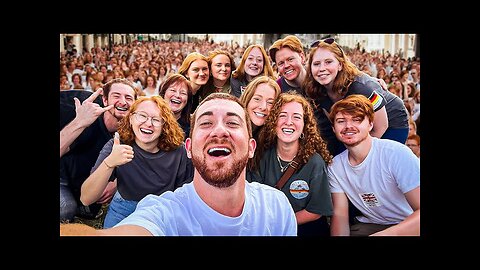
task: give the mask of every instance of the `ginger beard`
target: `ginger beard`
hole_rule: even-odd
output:
[[[220,188],[224,188],[232,186],[237,180],[242,172],[245,168],[248,161],[248,150],[245,154],[238,158],[236,158],[237,152],[234,146],[225,139],[212,139],[206,143],[201,153],[197,154],[192,150],[192,163],[204,180],[211,185]],[[207,153],[209,148],[219,144],[228,146],[231,150],[230,156],[231,154],[234,159],[210,162],[207,165],[207,161],[203,153]],[[195,148],[192,141],[192,149]]]

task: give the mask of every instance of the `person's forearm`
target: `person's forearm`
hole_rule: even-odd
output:
[[[321,215],[309,212],[307,210],[303,209],[295,213],[296,218],[297,220],[297,224],[300,225],[319,219],[321,216]]]
[[[389,228],[376,233],[370,236],[420,236],[420,209],[413,213],[404,220],[398,224],[390,227]]]
[[[80,134],[84,131],[86,127],[79,121],[76,118],[73,120],[60,131],[60,157],[61,157],[69,151],[70,146]]]
[[[81,202],[85,205],[89,205],[95,202],[102,196],[103,192],[108,184],[109,183],[109,179],[113,171],[114,167],[109,163],[108,157],[106,157],[98,167],[84,182],[81,187],[81,193],[80,198]]]
[[[330,228],[331,236],[350,236],[350,229],[349,220],[348,216],[333,215],[331,219],[331,224]]]
[[[75,223],[65,224],[60,223],[60,236],[152,236],[152,233],[146,229],[140,226],[134,225],[125,225],[117,226],[107,229],[96,229],[87,225]]]
[[[80,224],[77,223],[73,224],[60,224],[60,236],[91,236],[100,235],[100,231],[99,231],[94,228],[84,224]]]

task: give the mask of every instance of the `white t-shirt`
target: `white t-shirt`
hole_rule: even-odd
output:
[[[221,214],[210,208],[198,195],[195,190],[192,181],[173,191],[167,191],[159,196],[153,195],[148,195],[139,202],[136,211],[116,225],[137,225],[145,228],[156,236],[297,236],[297,225],[294,212],[287,198],[283,192],[263,184],[257,183],[250,183],[246,181],[245,205],[240,216],[236,217],[229,217]]]
[[[362,213],[365,216],[358,218],[359,222],[381,224],[385,225],[392,224],[397,224],[402,221],[413,212],[404,194],[412,190],[420,185],[420,161],[407,146],[395,141],[386,139],[379,139],[374,137],[372,141],[372,146],[365,160],[360,164],[353,166],[348,162],[348,149],[334,157],[332,164],[328,168],[330,188],[332,193],[345,193],[350,200]]]

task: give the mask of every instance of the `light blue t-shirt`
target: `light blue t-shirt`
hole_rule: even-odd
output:
[[[192,182],[184,185],[173,192],[167,191],[159,196],[153,195],[148,195],[139,202],[136,211],[115,226],[126,225],[137,225],[145,228],[156,236],[297,236],[297,225],[294,212],[287,198],[283,192],[263,184],[257,183],[250,183],[245,181],[246,189],[245,204],[241,215],[237,217],[229,217],[221,214],[210,208],[198,195],[195,190]]]

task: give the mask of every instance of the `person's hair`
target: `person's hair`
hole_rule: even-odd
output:
[[[335,41],[331,45],[325,42],[321,42],[315,47],[311,49],[308,57],[307,72],[306,78],[303,84],[303,88],[308,96],[314,99],[318,98],[322,99],[327,96],[327,89],[315,80],[312,74],[311,67],[313,60],[313,56],[319,48],[325,49],[333,53],[335,57],[339,62],[342,66],[342,70],[338,72],[333,82],[333,92],[338,93],[343,97],[347,93],[348,87],[354,80],[356,76],[363,73],[353,64]]]
[[[420,136],[416,134],[411,134],[413,135],[409,135],[407,138],[407,140],[415,140],[417,143],[419,147],[420,145]]]
[[[290,35],[286,37],[285,38],[276,40],[270,47],[269,50],[269,54],[272,61],[276,63],[275,55],[277,51],[285,47],[289,48],[291,50],[296,52],[300,54],[304,53],[303,46],[301,42],[297,37],[293,35]]]
[[[236,69],[236,65],[233,56],[227,51],[219,49],[215,49],[215,50],[209,52],[207,59],[211,70],[211,67],[212,59],[218,55],[222,54],[227,56],[229,58],[231,66],[231,71],[235,70]]]
[[[188,70],[193,62],[197,60],[202,60],[209,64],[208,58],[202,54],[197,52],[193,52],[189,54],[188,54],[186,58],[183,61],[181,65],[178,69],[178,73],[187,77]]]
[[[417,125],[415,121],[415,119],[414,121],[411,115],[409,115],[408,119],[409,125],[413,125],[413,126],[415,130],[416,133],[417,130]]]
[[[188,123],[192,106],[193,101],[192,92],[192,88],[190,82],[183,75],[176,73],[170,73],[172,74],[167,74],[167,76],[163,82],[161,84],[159,88],[159,95],[163,98],[165,98],[165,94],[167,89],[172,85],[176,83],[183,83],[187,85],[188,98],[185,106],[182,110],[181,115],[179,120],[181,120],[186,123]]]
[[[267,54],[263,46],[258,44],[252,44],[245,50],[243,54],[239,65],[232,73],[232,77],[239,80],[244,80],[245,78],[245,63],[247,59],[249,54],[253,48],[258,48],[261,52],[264,60],[263,71],[263,75],[271,77],[272,79],[276,79],[271,65]]]
[[[408,112],[408,116],[409,114],[411,117],[412,113],[412,108],[409,100],[407,99],[403,99],[403,101],[404,105]]]
[[[265,83],[274,88],[275,92],[275,100],[277,99],[281,92],[280,86],[279,86],[275,80],[267,76],[261,76],[257,77],[248,84],[244,92],[240,97],[240,101],[246,108],[254,95],[256,90],[259,85]]]
[[[230,100],[235,102],[239,104],[243,109],[249,138],[252,138],[252,130],[251,121],[248,113],[245,107],[240,101],[238,97],[225,93],[220,92],[216,92],[211,94],[201,101],[191,116],[190,121],[190,125],[191,127],[189,136],[191,139],[195,126],[196,114],[198,110],[205,102],[216,99],[225,100]]]
[[[117,79],[113,79],[105,83],[102,88],[103,90],[103,95],[107,100],[110,91],[113,84],[123,84],[131,87],[134,91],[134,97],[136,100],[138,96],[143,96],[143,94],[141,90],[136,87],[133,83],[128,80],[124,78],[115,78]]]
[[[306,98],[294,91],[288,91],[288,92],[280,94],[265,122],[264,127],[261,131],[259,137],[258,146],[259,150],[256,154],[253,160],[249,165],[251,165],[250,169],[255,170],[258,168],[260,161],[266,151],[270,148],[276,146],[277,142],[277,138],[276,127],[279,115],[283,106],[288,103],[296,102],[302,105],[304,117],[304,127],[302,131],[304,137],[300,138],[299,149],[297,155],[303,163],[301,164],[306,164],[311,157],[316,152],[318,152],[324,160],[326,164],[331,164],[333,157],[327,148],[327,144],[322,138],[319,130],[317,126],[317,121],[310,103]]]
[[[343,99],[338,101],[332,106],[330,111],[329,118],[332,124],[334,123],[335,117],[339,112],[348,114],[354,117],[359,117],[363,120],[366,116],[371,124],[373,123],[374,117],[374,113],[373,106],[369,99],[363,95],[355,94],[354,95],[350,95]]]
[[[408,85],[409,86],[410,86],[412,90],[411,89],[411,93],[407,96],[413,98],[418,91],[414,83],[413,82],[409,82]]]
[[[139,97],[131,106],[125,117],[120,121],[118,131],[122,143],[132,145],[135,140],[135,135],[130,122],[131,117],[136,111],[140,103],[147,101],[151,101],[157,104],[163,121],[162,130],[157,145],[160,150],[167,152],[175,149],[182,145],[184,138],[184,134],[182,129],[179,125],[167,103],[159,96],[152,96],[148,97]]]

